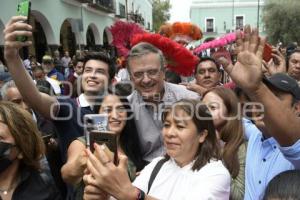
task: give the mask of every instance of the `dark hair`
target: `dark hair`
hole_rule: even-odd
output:
[[[179,75],[172,71],[168,70],[166,70],[165,75],[165,80],[168,82],[172,83],[177,84],[181,83],[181,77]]]
[[[46,80],[37,80],[36,82],[36,86],[39,91],[40,92],[50,95],[51,95],[55,94],[53,89],[50,83]]]
[[[214,63],[215,64],[218,71],[219,73],[220,71],[220,67],[218,63],[217,64],[216,60],[211,57],[204,56],[206,57],[200,57],[200,60],[196,66],[195,70],[195,74],[197,74],[198,68],[200,63],[201,64],[203,62],[210,61]]]
[[[199,170],[213,159],[219,160],[220,158],[219,144],[217,140],[216,135],[215,129],[210,112],[205,104],[201,103],[200,101],[189,99],[183,99],[178,101],[170,107],[166,108],[165,112],[163,112],[162,117],[162,121],[164,122],[169,114],[172,114],[173,109],[181,109],[191,117],[193,122],[197,128],[197,134],[201,133],[205,130],[207,130],[207,135],[205,141],[199,145],[198,149],[195,156],[195,161],[192,167],[192,170]],[[170,158],[167,154],[166,158],[168,159]]]
[[[286,61],[287,71],[289,68],[289,61],[291,57],[294,53],[300,53],[300,48],[296,48],[287,53],[286,57]]]
[[[86,63],[85,62],[85,61],[84,57],[80,56],[78,57],[76,57],[73,62],[74,68],[76,66],[78,62]]]
[[[300,183],[300,171],[298,170],[289,170],[281,173],[275,176],[269,183],[265,191],[264,200],[278,199],[281,200],[298,200],[300,196],[300,189],[299,191]]]
[[[212,88],[208,90],[202,95],[204,99],[205,95],[211,92],[215,94],[221,98],[227,110],[227,117],[233,117],[233,119],[227,120],[222,127],[220,132],[220,136],[221,140],[225,142],[225,146],[223,147],[222,156],[226,166],[231,174],[232,178],[237,178],[240,168],[238,157],[238,151],[240,146],[244,141],[244,134],[242,122],[240,117],[235,117],[239,115],[238,100],[236,96],[232,90],[226,88],[220,87],[215,87],[217,88]]]
[[[109,55],[103,52],[87,52],[84,58],[84,60],[83,71],[84,71],[86,63],[90,60],[98,60],[108,64],[109,81],[111,81],[115,75],[115,65],[113,59],[110,58]]]
[[[132,110],[130,105],[126,97],[122,96],[120,96],[118,91],[116,90],[113,94],[110,90],[108,95],[114,95],[118,96],[121,102],[124,106],[127,112],[127,120],[125,126],[120,135],[120,145],[122,149],[128,158],[133,162],[136,167],[138,171],[142,170],[147,163],[143,160],[142,151],[141,152],[140,142]],[[101,103],[102,103],[105,96],[103,98],[99,99],[99,100],[94,108],[95,113],[98,113],[101,107]]]

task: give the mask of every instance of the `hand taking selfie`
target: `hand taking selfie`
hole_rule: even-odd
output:
[[[92,185],[100,188],[104,191],[110,194],[116,198],[121,199],[123,198],[132,191],[131,194],[136,192],[135,186],[132,186],[131,182],[128,176],[127,167],[127,157],[120,155],[119,158],[119,163],[117,167],[110,158],[106,154],[102,147],[96,144],[95,149],[96,154],[93,154],[87,149],[88,157],[87,167],[90,172],[89,176],[85,174],[83,179],[86,185]]]
[[[10,20],[6,25],[6,26],[3,32],[4,32],[4,46],[5,50],[4,52],[4,56],[6,60],[10,60],[14,59],[19,58],[19,50],[23,47],[29,46],[33,43],[31,41],[27,41],[23,42],[17,41],[17,37],[20,36],[27,36],[27,37],[32,35],[32,26],[29,25],[23,22],[27,19],[26,17],[22,16],[15,16],[10,19]]]

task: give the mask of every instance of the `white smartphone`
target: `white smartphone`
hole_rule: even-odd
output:
[[[96,131],[103,132],[109,131],[108,124],[108,115],[106,114],[86,114],[84,117],[84,129],[87,145],[89,148],[90,146],[90,134],[92,131]]]

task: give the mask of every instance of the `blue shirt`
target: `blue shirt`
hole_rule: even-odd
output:
[[[64,81],[65,79],[62,73],[58,72],[54,67],[47,75],[48,77],[54,79],[58,81]]]
[[[291,146],[287,147],[281,147],[273,137],[266,139],[265,140],[261,132],[250,120],[244,119],[243,121],[245,133],[248,140],[245,173],[245,195],[244,200],[259,200],[263,198],[266,187],[273,177],[282,172],[288,170],[296,169],[300,169],[300,140],[299,140]]]

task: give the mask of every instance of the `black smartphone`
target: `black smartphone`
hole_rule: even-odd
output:
[[[94,130],[89,133],[90,148],[91,152],[94,152],[94,145],[92,144],[96,143],[100,145],[105,144],[108,148],[113,154],[113,156],[114,164],[117,165],[118,163],[117,143],[117,135],[112,132],[108,131],[98,131]]]
[[[29,23],[29,20],[31,8],[31,2],[28,0],[22,0],[17,6],[17,15],[20,16],[26,16],[27,18],[27,20],[23,22],[25,23]],[[22,42],[24,42],[28,40],[27,36],[17,36],[16,40]]]

